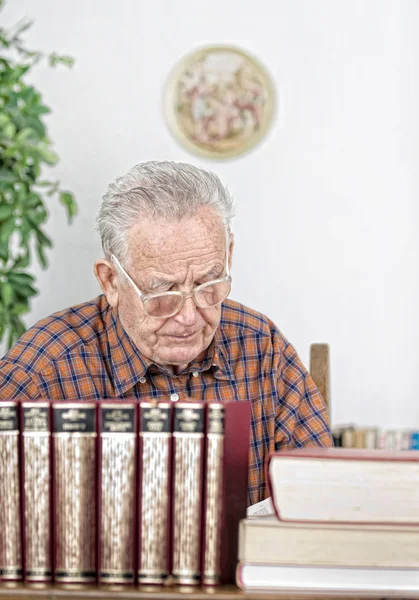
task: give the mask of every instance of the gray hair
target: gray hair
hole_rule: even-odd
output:
[[[118,177],[109,185],[107,193],[103,197],[101,206],[97,218],[97,229],[100,234],[104,252],[108,259],[113,254],[124,263],[128,257],[128,233],[141,217],[158,218],[170,221],[180,220],[185,217],[192,217],[202,206],[213,206],[223,221],[227,236],[231,231],[231,221],[234,215],[234,205],[231,195],[215,174],[186,163],[149,161],[139,164],[130,169],[126,175]]]

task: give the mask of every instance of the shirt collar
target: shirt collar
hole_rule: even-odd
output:
[[[136,385],[140,378],[145,377],[149,367],[165,370],[164,368],[143,356],[136,348],[124,329],[115,309],[110,309],[108,315],[108,322],[107,327],[114,386],[116,395],[120,396]],[[184,373],[195,371],[202,372],[212,369],[215,378],[221,380],[234,380],[226,352],[227,348],[220,323],[217,329],[213,340],[201,360],[196,360],[189,364]]]

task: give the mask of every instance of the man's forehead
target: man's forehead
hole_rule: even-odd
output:
[[[225,252],[226,240],[224,226],[218,214],[211,214],[196,215],[190,218],[174,222],[170,222],[159,219],[151,219],[145,220],[132,228],[129,238],[129,253],[133,260],[162,259],[179,257],[179,259],[202,255]]]

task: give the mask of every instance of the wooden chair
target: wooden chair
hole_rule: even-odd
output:
[[[310,345],[310,373],[314,382],[319,390],[327,406],[329,417],[329,425],[331,422],[330,387],[330,356],[329,345],[324,343],[316,343]]]

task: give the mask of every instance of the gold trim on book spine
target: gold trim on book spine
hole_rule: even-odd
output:
[[[86,572],[86,573],[75,570],[73,571],[67,571],[63,573],[56,571],[55,576],[55,581],[62,583],[90,583],[96,581],[96,576],[94,572]]]
[[[200,437],[180,436],[175,439],[175,450],[174,473],[175,484],[174,489],[174,514],[173,575],[179,583],[196,583],[200,570],[200,534],[199,530],[201,499],[201,448],[202,442]]]
[[[133,435],[121,434],[103,436],[102,442],[101,469],[101,522],[100,526],[101,544],[101,577],[106,578],[105,573],[113,573],[124,580],[124,573],[132,573],[133,563],[133,545],[134,521],[133,514],[135,483],[135,440]]]
[[[99,583],[132,583],[134,580],[134,575],[132,570],[129,571],[107,570],[99,572]]]
[[[13,579],[20,579],[22,575],[21,532],[20,515],[18,437],[10,432],[9,435],[4,435],[0,437],[0,499],[1,504],[0,515],[0,570],[2,578]]]
[[[168,573],[166,572],[149,573],[139,572],[138,575],[138,581],[139,585],[152,584],[160,584],[164,582],[168,577]]]
[[[51,435],[55,438],[62,438],[66,439],[75,438],[96,438],[98,434],[94,433],[83,433],[77,432],[61,433],[55,432]]]
[[[95,529],[96,511],[95,456],[96,440],[92,437],[76,436],[72,435],[64,437],[58,436],[53,439],[55,454],[56,531],[56,570],[61,581],[74,580],[74,573],[82,573],[80,581],[91,580],[90,572],[95,572],[96,566],[96,533]]]
[[[144,575],[151,576],[151,579],[161,581],[161,574],[166,572],[167,566],[168,507],[169,497],[168,492],[170,435],[160,434],[143,435],[142,464],[141,503],[140,525],[141,529],[138,575],[143,582]]]
[[[32,572],[41,573],[43,578],[51,568],[50,496],[50,439],[44,435],[35,435],[25,436],[23,443],[24,455],[24,480],[25,522],[26,569]]]
[[[25,569],[25,581],[30,582],[48,582],[52,580],[52,573],[51,569],[47,570],[39,569]]]
[[[13,581],[18,581],[22,579],[23,571],[21,568],[5,567],[1,567],[0,565],[0,581],[2,580]]]
[[[190,574],[173,574],[173,578],[175,583],[178,585],[193,585],[195,586],[200,584],[201,578],[199,573]]]
[[[136,435],[135,433],[101,433],[100,436],[102,438],[115,439],[116,437],[126,439],[135,439]]]

